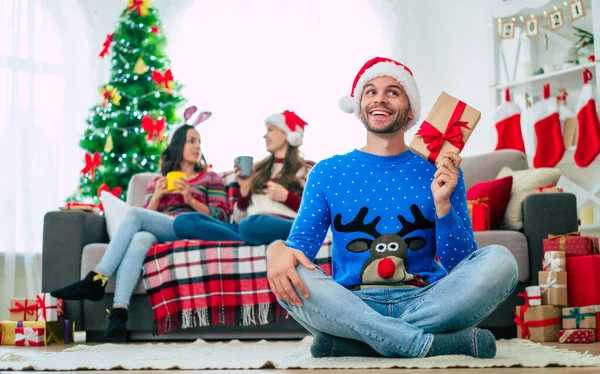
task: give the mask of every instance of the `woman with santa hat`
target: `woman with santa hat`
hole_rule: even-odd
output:
[[[281,113],[275,113],[264,119],[267,130],[265,137],[267,151],[271,154],[253,166],[252,174],[248,177],[242,177],[242,170],[236,170],[236,179],[240,187],[239,197],[235,204],[232,219],[233,223],[226,223],[198,213],[187,213],[179,215],[174,222],[174,230],[181,238],[226,241],[240,241],[255,245],[267,244],[277,240],[285,240],[291,230],[294,219],[300,206],[302,193],[308,174],[314,163],[304,160],[300,154],[299,148],[302,143],[306,122],[293,112],[287,110]]]

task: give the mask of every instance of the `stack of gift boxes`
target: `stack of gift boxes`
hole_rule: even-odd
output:
[[[600,316],[600,255],[598,255],[598,238],[582,236],[577,232],[564,235],[549,235],[543,242],[544,257],[543,270],[538,273],[539,286],[528,286],[525,292],[518,294],[525,299],[524,305],[515,307],[515,321],[517,325],[517,337],[539,342],[582,343],[590,343],[596,341],[600,335],[598,330],[600,326],[597,321]]]
[[[0,321],[0,345],[29,346],[44,346],[54,344],[69,344],[72,342],[74,333],[74,325],[73,321],[63,319],[63,301],[55,298],[46,293],[36,295],[36,298],[12,298],[9,307],[9,321]]]

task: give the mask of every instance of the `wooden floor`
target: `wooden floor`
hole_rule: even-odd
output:
[[[600,373],[600,367],[580,368],[561,368],[552,367],[548,368],[506,368],[484,369],[469,369],[465,368],[455,369],[388,369],[360,370],[360,373],[379,373],[383,371],[390,374],[420,374],[463,373],[467,372],[478,373],[551,373],[549,374],[568,373],[583,374]],[[580,352],[586,352],[600,356],[600,341],[592,344],[571,344],[543,343],[543,344]],[[65,346],[52,346],[41,348],[0,346],[0,355],[9,352],[15,353],[50,352],[55,352],[65,349]],[[252,374],[296,373],[301,373],[305,374],[309,370],[252,370]],[[208,370],[206,371],[176,371],[178,373],[216,373],[220,374],[233,373],[240,373],[244,371],[240,370]],[[335,374],[344,373],[350,370],[312,370],[311,373]],[[169,371],[156,370],[152,371],[134,371],[138,373],[161,374],[159,373],[173,374],[175,371]],[[58,373],[80,374],[87,373],[98,374],[100,371],[87,371],[65,372],[55,371],[51,374]],[[33,371],[11,371],[10,374],[17,373],[27,374],[40,373]],[[116,370],[109,373],[128,373],[133,371]]]

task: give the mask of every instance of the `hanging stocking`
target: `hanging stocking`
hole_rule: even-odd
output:
[[[544,99],[533,105],[528,114],[534,126],[536,137],[536,149],[533,161],[534,168],[547,167],[555,167],[561,160],[565,152],[565,147],[561,129],[561,125],[559,117],[558,108],[555,100],[550,100],[550,88],[549,84],[544,84]]]
[[[578,131],[578,137],[576,150],[574,156],[574,160],[579,167],[587,167],[600,153],[600,122],[598,118],[592,84],[589,82],[592,78],[592,74],[588,69],[584,69],[583,74],[584,84],[581,91],[577,107]]]
[[[505,89],[505,102],[493,110],[493,118],[497,132],[498,140],[495,150],[512,149],[525,153],[525,147],[522,134],[521,125],[521,112],[519,106],[515,103],[510,101],[510,92],[508,88]]]

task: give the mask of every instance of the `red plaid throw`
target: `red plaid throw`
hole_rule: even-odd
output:
[[[155,334],[193,327],[223,325],[232,325],[243,326],[268,324],[276,321],[279,315],[279,305],[274,295],[270,290],[266,275],[265,246],[255,246],[234,242],[211,242],[195,240],[182,240],[170,243],[156,245],[151,248],[145,259],[143,281],[153,312]],[[314,262],[331,276],[331,243],[329,238],[323,245]]]

